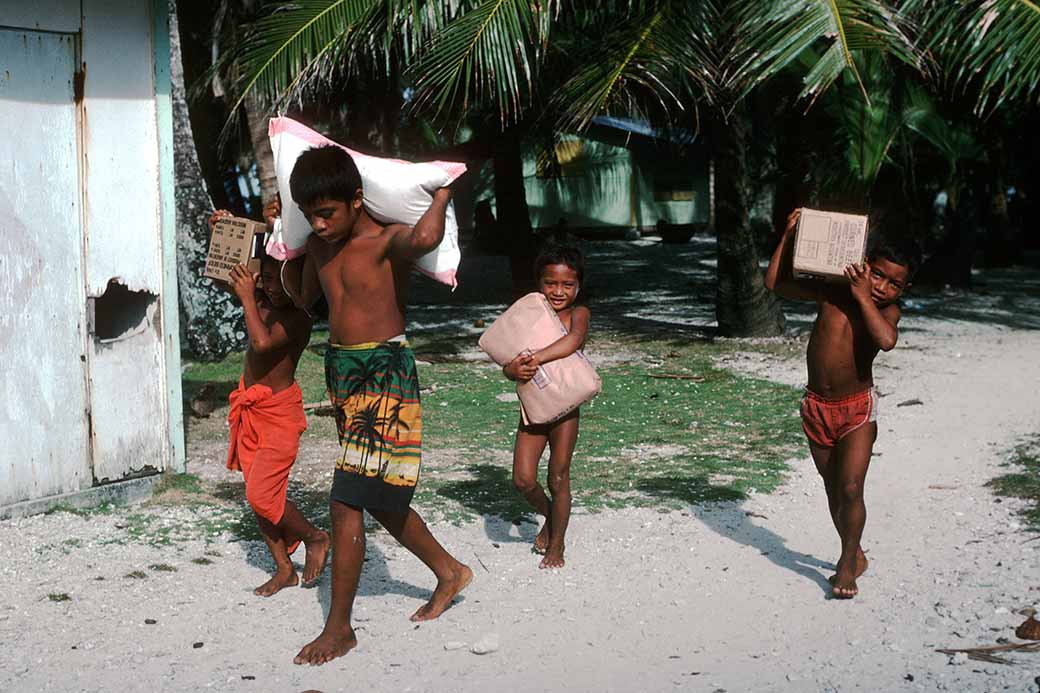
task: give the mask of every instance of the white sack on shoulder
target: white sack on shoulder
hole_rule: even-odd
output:
[[[297,159],[304,151],[315,147],[334,145],[346,150],[354,159],[362,179],[365,207],[374,219],[383,223],[400,223],[413,226],[431,205],[433,192],[450,184],[467,170],[463,163],[438,161],[418,163],[370,156],[357,152],[335,142],[306,126],[289,118],[281,117],[269,120],[269,136],[273,152],[279,191],[282,201],[282,217],[275,225],[266,247],[267,253],[273,257],[284,260],[304,254],[306,241],[312,229],[291,196],[289,180]],[[458,227],[453,205],[447,207],[444,239],[439,246],[416,262],[416,269],[440,282],[455,288],[460,255],[458,240]]]

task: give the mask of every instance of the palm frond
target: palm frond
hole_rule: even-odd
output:
[[[953,175],[961,161],[978,160],[983,154],[983,150],[970,127],[963,123],[952,122],[939,112],[932,97],[920,85],[912,85],[909,90],[905,112],[906,126],[934,148],[946,161],[949,168],[948,175]]]
[[[956,2],[933,0],[921,8],[928,21],[929,46],[938,54],[940,63],[957,86],[978,89],[977,110],[981,113],[991,111],[1009,101],[1040,99],[1040,3],[1036,0],[963,0]]]
[[[580,28],[578,35],[586,37],[569,57],[577,70],[556,89],[550,103],[550,111],[560,115],[556,126],[568,130],[581,130],[597,115],[616,114],[644,118],[659,122],[670,119],[671,114],[682,111],[691,92],[708,97],[713,79],[714,63],[707,41],[709,34],[704,28],[711,17],[712,3],[703,1],[661,0],[643,2],[635,1],[622,11],[606,12]]]
[[[862,94],[869,101],[869,96],[853,55],[859,52],[888,55],[919,70],[923,69],[923,55],[913,39],[911,22],[907,14],[896,11],[883,0],[769,0],[770,9],[748,24],[746,40],[753,56],[747,69],[755,75],[752,86],[772,76],[792,63],[805,51],[824,45],[825,49],[815,54],[819,57],[803,78],[802,98],[815,99],[846,71],[852,75]],[[740,4],[761,5],[754,0],[735,0]]]
[[[424,47],[408,73],[414,80],[416,91],[414,107],[432,109],[436,116],[443,116],[450,111],[463,112],[475,104],[492,103],[497,109],[503,122],[516,119],[532,89],[536,62],[535,47],[538,43],[540,20],[537,13],[546,11],[550,4],[537,5],[527,0],[483,0],[468,10],[460,13],[433,36]]]
[[[362,43],[372,53],[382,48],[372,36],[384,35],[374,29],[385,17],[386,3],[379,0],[298,0],[289,5],[281,6],[252,25],[236,51],[229,58],[235,65],[235,90],[237,100],[230,112],[235,112],[246,96],[252,94],[274,103],[284,103],[299,93],[300,88],[310,80],[328,75],[334,71],[349,69],[354,52]]]

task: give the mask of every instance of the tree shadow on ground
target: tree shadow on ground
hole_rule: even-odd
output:
[[[394,594],[426,602],[432,595],[435,578],[430,574],[431,588],[422,588],[392,577],[388,564],[394,558],[388,558],[375,539],[378,534],[386,533],[371,517],[366,517],[366,547],[365,560],[357,593],[358,596],[377,596]],[[275,566],[258,527],[255,515],[245,499],[244,483],[240,481],[220,481],[213,495],[235,503],[241,511],[228,529],[239,541],[248,542],[243,548],[247,564],[273,575]],[[288,496],[316,527],[329,531],[329,498],[327,489],[318,489],[290,481]],[[331,555],[324,573],[315,586],[324,616],[328,616],[331,603]],[[293,555],[295,568],[302,573],[305,548],[301,545]],[[404,560],[420,560],[410,556]]]
[[[663,329],[674,332],[693,332],[709,338],[715,335],[716,258],[716,245],[706,237],[691,243],[678,245],[656,244],[650,246],[622,241],[585,242],[588,269],[587,286],[596,331],[615,330],[650,339]],[[974,274],[972,290],[941,290],[916,287],[905,296],[907,316],[1040,330],[1040,274],[1035,267],[1018,266],[1000,269],[980,269]],[[460,327],[470,328],[476,318],[489,322],[512,300],[507,263],[503,258],[479,258],[460,267],[460,289],[452,294],[427,290],[417,291],[409,317],[414,323],[436,325],[432,332],[458,332]],[[815,319],[815,306],[811,303],[783,301],[782,305],[788,320],[788,332],[809,330]]]
[[[1040,329],[1040,275],[1035,268],[1027,267],[1012,267],[981,270],[974,279],[972,289],[948,289],[936,287],[918,287],[908,294],[905,300],[905,314],[929,318],[961,322],[998,325],[1015,329],[1030,330]]]
[[[418,339],[413,340],[413,349],[418,360],[433,363],[461,361],[458,355],[476,350],[479,336],[467,334],[447,334],[442,331],[425,330],[427,331],[418,331]]]
[[[744,493],[731,487],[710,484],[705,476],[680,476],[657,477],[640,481],[637,485],[640,491],[649,495],[682,503],[688,505],[693,516],[714,532],[737,543],[753,547],[774,564],[816,583],[827,596],[831,595],[832,587],[820,570],[834,570],[835,566],[814,556],[792,550],[786,546],[786,539],[769,529],[753,523],[747,513],[737,502],[745,500]],[[725,505],[703,506],[707,502],[725,502]]]
[[[537,523],[529,517],[533,511],[513,486],[510,469],[490,464],[477,464],[467,468],[473,478],[447,482],[436,491],[437,495],[452,499],[483,518],[486,534],[491,541],[503,543],[533,541],[537,528]],[[515,537],[511,532],[515,525],[520,535]]]

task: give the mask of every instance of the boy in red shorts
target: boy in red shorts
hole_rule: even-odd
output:
[[[848,285],[796,280],[791,271],[791,257],[800,209],[789,216],[783,237],[773,255],[765,277],[765,286],[786,299],[815,301],[820,307],[807,348],[808,385],[801,409],[803,426],[816,467],[824,482],[832,520],[843,544],[835,575],[831,579],[834,597],[848,599],[858,594],[857,578],[867,569],[867,561],[860,544],[866,517],[863,488],[877,432],[876,415],[877,401],[871,366],[879,350],[889,351],[896,346],[901,309],[897,301],[909,285],[913,262],[892,248],[881,246],[872,252],[867,263],[845,268]]]

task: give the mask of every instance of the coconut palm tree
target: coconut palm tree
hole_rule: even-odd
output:
[[[844,72],[850,71],[869,100],[858,74],[856,52],[882,52],[915,66],[921,64],[903,16],[883,0],[605,0],[594,4],[561,0],[331,0],[302,0],[271,12],[256,23],[235,54],[242,67],[236,88],[242,99],[254,91],[283,104],[335,76],[396,65],[414,86],[413,107],[445,123],[456,122],[475,109],[492,108],[502,133],[499,164],[507,182],[520,154],[513,128],[523,123],[581,131],[597,114],[610,113],[649,117],[656,125],[679,123],[697,128],[706,138],[715,159],[719,272],[717,316],[723,335],[777,334],[783,328],[782,314],[764,288],[748,220],[746,145],[748,129],[745,98],[760,83],[788,68],[809,49],[823,48],[803,77],[802,97],[810,104]],[[510,209],[509,216],[526,215],[526,204]]]
[[[361,475],[368,476],[368,464],[374,452],[381,454],[383,445],[382,434],[382,423],[379,413],[381,400],[374,400],[363,408],[355,411],[348,422],[345,438],[343,442],[344,456],[349,446],[353,446],[360,450],[359,471]]]
[[[1040,4],[1033,0],[961,0],[957,2],[945,2],[941,0],[905,0],[906,11],[917,15],[925,28],[926,46],[935,53],[940,70],[949,87],[964,89],[976,95],[976,109],[979,114],[989,113],[1005,104],[1016,102],[1040,103]]]
[[[1009,223],[1006,198],[1008,165],[1011,155],[1007,141],[1013,129],[1007,123],[1027,115],[1023,110],[1040,105],[1040,4],[1033,0],[963,0],[955,3],[936,0],[907,0],[907,8],[921,17],[926,27],[927,47],[934,54],[944,89],[950,97],[968,98],[978,119],[974,128],[986,152],[985,165],[979,167],[972,186],[981,221],[989,236],[987,258],[1000,264],[1009,260],[1007,230]],[[958,268],[961,276],[970,277],[969,265]]]

